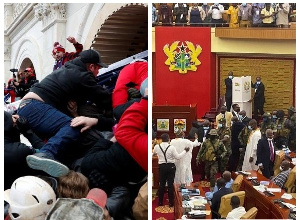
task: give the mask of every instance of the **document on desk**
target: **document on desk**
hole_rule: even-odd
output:
[[[296,208],[296,206],[292,204],[288,203],[282,202],[284,205],[290,209],[292,209]]]
[[[192,199],[194,198],[193,196],[190,200],[189,202],[188,200],[189,205],[193,208],[196,206],[205,206],[203,205],[207,204],[207,200],[203,198],[196,199]]]
[[[281,196],[281,198],[290,200],[291,199],[293,198],[291,194],[285,193]]]
[[[266,187],[262,185],[258,185],[260,186],[253,186],[253,188],[261,192],[262,192],[266,191]]]
[[[198,210],[192,210],[194,211],[190,211],[189,214],[198,215],[204,214],[209,215],[211,214],[211,210],[200,211]]]
[[[274,192],[281,192],[281,188],[267,188],[267,191]]]
[[[194,196],[200,195],[200,190],[198,189],[181,189],[181,193],[183,194],[187,194],[191,196],[196,195]]]
[[[270,183],[270,181],[260,181],[260,185],[264,185],[268,186]]]

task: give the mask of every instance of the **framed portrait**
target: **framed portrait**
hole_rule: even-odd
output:
[[[157,131],[169,131],[169,119],[157,119]]]
[[[174,119],[174,132],[175,132],[179,129],[183,130],[181,131],[186,131],[186,119]]]

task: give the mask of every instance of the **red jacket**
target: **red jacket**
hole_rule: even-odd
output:
[[[146,62],[137,62],[130,64],[123,68],[120,73],[116,83],[115,88],[112,95],[113,108],[114,108],[122,104],[126,103],[128,98],[127,91],[129,87],[125,85],[129,83],[136,85],[132,87],[139,89],[141,84],[148,76],[148,63]]]
[[[148,100],[144,99],[140,99],[142,100],[133,104],[124,112],[118,124],[115,134],[115,136],[119,144],[124,147],[127,151],[144,170],[148,172],[148,135],[145,131],[148,124]]]
[[[83,45],[79,43],[75,43],[77,44],[73,44],[76,50],[76,52],[65,52],[64,56],[58,61],[55,64],[53,68],[53,71],[59,68],[61,68],[61,66],[62,66],[67,62],[74,59],[74,58],[78,57],[80,53],[81,53],[83,49]]]

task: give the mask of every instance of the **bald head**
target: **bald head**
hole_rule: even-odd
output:
[[[273,130],[271,129],[267,129],[266,132],[266,137],[269,138],[273,138]]]
[[[227,110],[228,109],[224,106],[222,106],[220,110],[220,111],[223,115]]]
[[[223,177],[225,181],[225,182],[229,182],[231,179],[231,172],[227,171],[224,171],[222,177],[223,175]]]
[[[236,122],[238,122],[238,120],[237,116],[233,116],[231,120],[231,121]]]
[[[203,122],[203,126],[206,127],[208,127],[210,124],[209,120],[205,119]]]
[[[252,128],[254,131],[257,127],[257,121],[255,119],[251,119],[249,122],[249,124]]]
[[[246,112],[247,111],[243,110],[239,112],[239,115],[242,115],[244,118],[246,116]]]
[[[282,161],[281,166],[283,170],[284,171],[288,170],[290,168],[290,164],[287,160],[283,160],[285,161]]]

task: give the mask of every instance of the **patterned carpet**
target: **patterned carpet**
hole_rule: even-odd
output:
[[[164,200],[163,202],[164,206],[158,206],[158,192],[157,190],[153,190],[152,197],[152,219],[155,220],[174,220],[174,207],[171,208],[167,205],[169,204],[168,199],[167,192],[165,192],[164,196]],[[199,183],[203,188],[203,189],[205,192],[209,191],[210,183],[206,181],[200,181]]]

